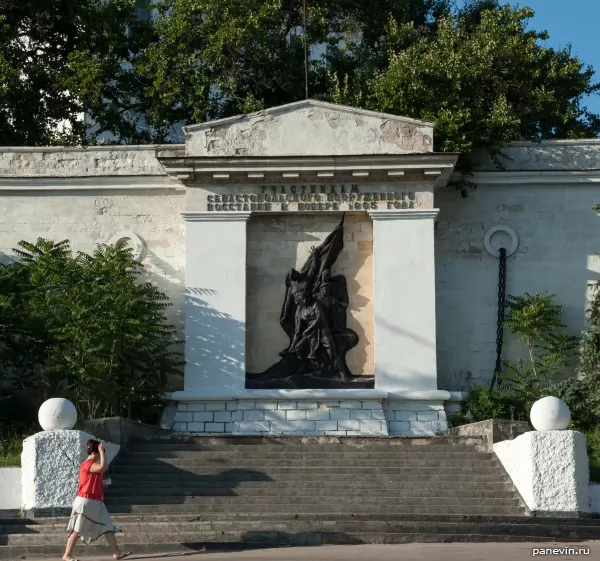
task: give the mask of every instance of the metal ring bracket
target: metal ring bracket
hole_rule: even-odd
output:
[[[144,250],[145,245],[142,239],[138,235],[133,232],[129,231],[125,231],[115,235],[109,240],[109,244],[112,245],[116,244],[119,240],[127,240],[129,246],[133,251],[133,256],[136,261],[141,261]]]
[[[484,246],[486,250],[491,256],[496,257],[500,256],[499,250],[494,249],[491,244],[491,238],[497,233],[503,233],[508,234],[511,240],[510,247],[505,248],[507,257],[515,253],[518,247],[519,241],[516,232],[508,226],[504,225],[498,225],[489,229],[484,236]]]

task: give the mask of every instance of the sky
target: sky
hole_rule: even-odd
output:
[[[530,27],[538,31],[546,30],[550,36],[546,44],[555,48],[561,48],[571,44],[573,53],[583,62],[594,67],[596,71],[595,81],[600,81],[600,44],[599,38],[600,9],[600,0],[510,0],[511,5],[532,8],[536,13],[534,18],[530,21]],[[595,95],[586,101],[587,107],[595,113],[600,114],[600,95]]]

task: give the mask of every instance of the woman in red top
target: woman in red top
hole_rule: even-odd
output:
[[[103,444],[91,439],[87,444],[88,458],[81,464],[79,472],[79,484],[77,496],[74,502],[71,516],[68,526],[69,535],[63,561],[73,561],[72,552],[76,543],[80,537],[87,544],[104,535],[111,549],[115,560],[123,559],[132,554],[128,552],[124,553],[117,546],[115,534],[119,530],[113,523],[103,502],[104,495],[103,480],[103,474],[108,468]]]

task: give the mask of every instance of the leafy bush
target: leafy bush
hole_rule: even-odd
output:
[[[599,289],[600,283],[595,283],[591,286],[592,293],[587,310],[587,318],[588,326],[581,340],[581,346],[579,368],[579,377],[566,380],[556,385],[556,395],[565,401],[571,409],[573,427],[578,430],[589,432],[597,431],[600,420],[600,294]],[[597,436],[598,442],[600,450],[600,436]]]
[[[0,467],[6,467],[21,466],[21,456],[23,444],[23,440],[38,431],[34,428],[30,428],[21,432],[9,429],[4,429],[0,434]]]
[[[165,311],[171,305],[166,296],[150,283],[141,278],[143,270],[123,243],[112,246],[99,246],[91,255],[80,252],[73,256],[68,241],[54,242],[38,238],[36,243],[21,242],[15,252],[19,261],[0,267],[0,407],[12,402],[30,403],[30,410],[20,415],[25,423],[33,421],[39,405],[47,398],[61,396],[70,398],[77,406],[80,418],[114,415],[125,415],[147,421],[155,419],[169,375],[178,373],[182,355],[175,350],[177,344],[175,327],[166,323]],[[8,414],[3,422],[13,422]]]
[[[515,414],[517,410],[514,399],[509,395],[501,391],[497,391],[478,385],[471,387],[467,404],[467,408],[470,416],[476,421],[480,421],[488,419],[516,419]],[[522,416],[518,414],[518,417]]]
[[[491,388],[476,386],[471,388],[464,412],[471,420],[478,421],[492,418],[528,421],[531,407],[535,401],[547,395],[558,393],[557,384],[569,361],[577,352],[579,339],[565,332],[565,327],[561,322],[563,307],[554,303],[555,296],[545,291],[533,295],[527,294],[507,297],[507,308],[508,314],[505,324],[525,347],[527,359],[514,363],[505,362],[503,371],[498,377],[498,384]]]
[[[597,426],[585,432],[590,469],[590,480],[596,482],[600,482],[600,426]]]

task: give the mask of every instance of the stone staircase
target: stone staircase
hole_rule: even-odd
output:
[[[137,442],[120,455],[110,472],[112,483],[106,490],[106,505],[123,532],[118,541],[139,553],[266,545],[297,545],[455,541],[564,541],[600,539],[600,520],[531,518],[496,459],[474,438],[456,438],[265,437],[207,437],[173,438]],[[0,559],[62,554],[67,518],[0,519]],[[79,546],[87,555],[107,552],[103,540],[89,547]]]

